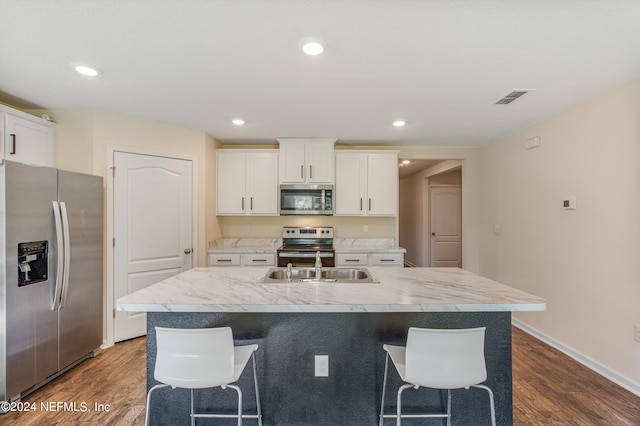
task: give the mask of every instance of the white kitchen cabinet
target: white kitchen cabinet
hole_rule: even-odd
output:
[[[396,216],[398,209],[398,166],[397,153],[387,154],[375,153],[377,154],[367,154],[367,215],[388,216]]]
[[[208,256],[209,266],[275,266],[276,253],[259,253],[210,253]]]
[[[352,253],[336,253],[336,266],[340,267],[349,266],[355,267],[356,266],[360,267],[373,266],[397,266],[402,267],[404,264],[404,255],[401,253],[367,252],[354,252]]]
[[[335,185],[335,215],[352,216],[396,216],[398,207],[398,178],[397,151],[337,151],[335,155],[336,178]]]
[[[241,261],[243,266],[275,266],[276,253],[248,253],[246,254],[242,254],[242,259]]]
[[[217,254],[208,254],[209,260],[209,266],[240,266],[241,255],[239,254],[215,253]]]
[[[404,255],[401,253],[371,253],[370,266],[403,266],[404,262]]]
[[[244,215],[253,215],[274,216],[278,215],[278,154],[276,150],[230,150],[217,150],[217,214],[233,216]]]
[[[281,138],[277,140],[280,146],[279,153],[279,179],[280,183],[305,183],[330,184],[334,183],[334,149],[335,139],[313,139]]]
[[[336,253],[336,266],[368,266],[369,261],[367,253]]]
[[[50,122],[15,109],[0,105],[0,126],[2,130],[0,134],[0,157],[9,160],[43,166],[54,166],[54,124]]]

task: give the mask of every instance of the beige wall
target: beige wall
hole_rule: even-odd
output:
[[[196,160],[198,173],[197,185],[198,213],[197,233],[198,237],[198,265],[207,265],[207,241],[221,237],[220,227],[215,218],[215,147],[218,143],[203,132],[101,111],[83,110],[54,110],[49,113],[57,123],[56,130],[56,167],[104,176],[107,168],[107,149],[109,145],[133,148],[192,157]]]
[[[206,161],[205,174],[206,187],[204,200],[206,215],[205,220],[206,234],[204,238],[208,249],[208,242],[222,238],[222,218],[216,217],[216,187],[217,183],[216,156],[216,150],[220,148],[222,144],[209,135],[206,135],[205,152]],[[208,260],[204,263],[200,263],[201,267],[208,265]]]
[[[611,377],[640,393],[640,343],[634,341],[634,324],[640,322],[640,79],[554,116],[481,148],[481,219],[479,223],[481,274],[545,298],[549,308],[544,312],[515,314],[516,318],[604,371]],[[540,136],[543,146],[527,151],[523,145],[525,139]],[[562,208],[563,198],[577,196],[577,211],[567,211]],[[496,224],[501,226],[502,235],[494,235],[493,229]]]

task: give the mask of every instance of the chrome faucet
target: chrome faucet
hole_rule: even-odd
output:
[[[289,282],[291,281],[292,275],[292,263],[288,263],[287,265],[286,274],[286,281]]]
[[[315,279],[319,279],[321,278],[322,268],[322,264],[320,255],[320,251],[317,251],[316,253],[315,268]]]

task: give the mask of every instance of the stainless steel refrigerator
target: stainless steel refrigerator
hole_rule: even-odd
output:
[[[21,397],[93,353],[103,343],[103,186],[102,177],[6,161],[0,167],[0,400],[5,401]]]

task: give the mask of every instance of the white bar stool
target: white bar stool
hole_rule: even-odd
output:
[[[456,389],[474,387],[484,389],[489,393],[491,416],[491,425],[496,426],[495,409],[493,393],[488,386],[480,384],[486,380],[487,374],[484,353],[484,340],[486,327],[463,329],[428,329],[411,327],[408,331],[406,347],[383,344],[386,355],[379,426],[383,426],[385,418],[396,418],[396,425],[400,426],[402,418],[430,417],[447,418],[447,426],[451,425],[451,390]],[[403,390],[413,387],[418,390],[419,386],[447,390],[447,413],[401,415],[401,398]],[[397,391],[397,411],[395,415],[384,413],[384,404],[389,358],[391,359],[401,379],[405,382]]]
[[[185,388],[191,390],[191,425],[195,425],[196,417],[219,418],[237,418],[240,426],[243,418],[253,418],[258,420],[258,425],[262,426],[262,420],[255,359],[256,344],[234,347],[232,332],[230,327],[195,329],[182,329],[155,327],[156,332],[157,352],[154,373],[154,378],[161,383],[152,387],[148,392],[145,424],[148,425],[151,394],[157,389],[169,386],[173,388]],[[206,414],[194,412],[194,389],[219,387],[226,390],[226,386],[237,391],[238,397],[238,414]],[[252,357],[256,399],[256,415],[246,415],[242,413],[242,393],[239,386],[231,384],[238,380],[248,362]]]

